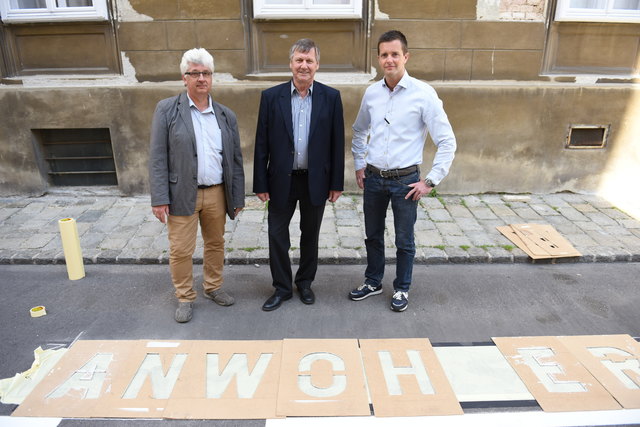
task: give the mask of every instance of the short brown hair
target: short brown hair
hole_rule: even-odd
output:
[[[290,49],[289,56],[290,61],[292,59],[294,54],[296,51],[304,53],[308,53],[312,49],[316,50],[315,51],[316,62],[320,63],[319,62],[320,58],[320,51],[318,47],[313,40],[304,38],[295,42]]]
[[[380,47],[379,47],[381,43],[390,42],[395,40],[399,40],[401,42],[403,53],[407,54],[408,48],[408,43],[406,38],[404,34],[397,30],[391,30],[384,33],[379,37],[378,42],[378,55],[380,52]]]

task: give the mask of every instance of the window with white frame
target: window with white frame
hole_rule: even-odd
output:
[[[558,0],[555,17],[556,21],[606,22],[621,22],[636,23],[640,22],[640,0]]]
[[[0,11],[2,20],[6,23],[49,22],[56,21],[103,21],[108,19],[108,15],[107,0],[0,0]]]
[[[343,19],[362,18],[362,0],[253,0],[254,18],[269,18],[274,19],[283,18],[316,19],[320,18]]]

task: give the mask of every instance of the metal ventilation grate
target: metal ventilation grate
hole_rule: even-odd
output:
[[[110,137],[109,129],[102,128],[94,129],[41,129],[33,131],[40,143],[43,157],[45,161],[43,165],[49,178],[50,183],[55,186],[93,186],[114,185],[118,184]]]
[[[566,143],[566,148],[577,149],[592,148],[590,149],[604,148],[606,145],[610,125],[570,125]]]

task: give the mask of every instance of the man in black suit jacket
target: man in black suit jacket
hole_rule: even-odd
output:
[[[264,202],[268,201],[268,225],[270,266],[275,292],[264,304],[262,309],[266,311],[275,310],[293,295],[292,271],[288,252],[290,248],[289,224],[299,201],[300,207],[300,264],[295,277],[295,283],[303,304],[314,304],[315,298],[311,288],[317,270],[319,233],[326,200],[335,202],[342,194],[344,177],[344,130],[342,102],[339,91],[313,80],[319,65],[320,50],[311,39],[300,39],[290,49],[290,67],[293,76],[292,80],[264,91],[261,98],[255,143],[253,191]]]

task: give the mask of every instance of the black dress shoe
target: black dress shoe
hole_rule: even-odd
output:
[[[313,292],[310,288],[302,288],[304,289],[299,289],[299,293],[300,299],[304,304],[313,304],[315,301],[315,296]]]
[[[292,296],[291,295],[285,296],[281,296],[275,293],[263,304],[262,309],[264,311],[272,311],[278,308],[279,308],[283,301],[289,300]]]

